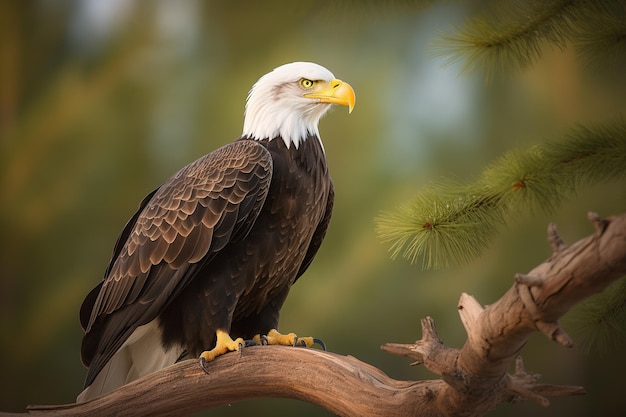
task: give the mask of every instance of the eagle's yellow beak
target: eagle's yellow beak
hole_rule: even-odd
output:
[[[351,113],[355,104],[355,93],[352,87],[347,83],[337,79],[332,79],[329,84],[323,83],[319,83],[319,88],[317,91],[305,94],[304,97],[317,99],[321,102],[343,105],[349,107],[349,113]]]

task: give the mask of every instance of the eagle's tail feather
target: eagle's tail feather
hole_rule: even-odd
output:
[[[84,402],[108,393],[138,378],[176,363],[183,352],[183,348],[171,348],[166,350],[162,345],[160,328],[155,320],[137,328],[99,373],[91,384],[78,395],[77,402]]]

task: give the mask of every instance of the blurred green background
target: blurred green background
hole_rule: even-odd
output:
[[[322,337],[333,352],[353,355],[400,379],[427,379],[435,377],[421,367],[409,367],[409,361],[382,353],[378,347],[385,342],[411,343],[420,337],[419,320],[428,314],[435,318],[441,338],[450,346],[460,347],[466,338],[455,308],[460,293],[469,292],[485,305],[495,300],[512,284],[514,272],[527,272],[550,255],[545,236],[547,222],[556,221],[567,243],[592,233],[585,215],[590,209],[606,215],[624,212],[626,194],[623,183],[607,183],[585,189],[552,214],[520,217],[503,229],[486,254],[469,265],[441,272],[425,271],[402,260],[389,261],[387,249],[376,237],[373,218],[409,200],[420,186],[448,178],[474,179],[485,165],[509,149],[566,133],[573,125],[614,120],[626,111],[626,78],[583,71],[572,48],[556,50],[546,46],[543,59],[526,72],[486,83],[481,74],[459,76],[457,66],[442,67],[443,59],[433,59],[431,42],[479,10],[481,3],[446,2],[428,8],[384,2],[172,1],[89,0],[27,1],[8,0],[0,5],[0,382],[0,411],[22,411],[27,404],[73,403],[86,375],[78,357],[81,335],[77,314],[84,295],[101,279],[117,236],[143,196],[188,162],[240,136],[246,92],[260,76],[282,63],[303,60],[318,62],[355,87],[358,102],[352,115],[337,107],[319,125],[337,191],[332,225],[316,261],[294,288],[282,312],[281,329]],[[554,399],[547,410],[531,402],[499,406],[490,416],[577,416],[626,414],[621,378],[626,372],[626,361],[617,348],[601,353],[566,350],[536,334],[523,351],[527,369],[543,374],[545,383],[584,385],[588,396]],[[214,410],[210,416],[331,415],[315,406],[290,400],[253,400]],[[576,333],[565,319],[566,330]]]

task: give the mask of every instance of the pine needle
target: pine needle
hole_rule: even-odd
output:
[[[558,175],[570,180],[572,188],[609,179],[623,179],[626,175],[626,121],[622,119],[612,124],[592,126],[588,128],[583,126],[576,128],[562,140],[551,140],[542,145],[547,163],[558,168]]]
[[[604,1],[599,4],[605,6],[604,12],[592,13],[583,22],[575,42],[578,56],[586,69],[597,72],[609,68],[624,72],[626,65],[626,7],[622,1],[609,2]]]
[[[439,184],[425,188],[408,204],[392,212],[383,213],[376,219],[379,238],[391,245],[390,250],[393,259],[401,256],[415,263],[420,257],[424,268],[444,268],[454,264],[463,264],[477,257],[488,245],[499,226],[524,214],[536,212],[551,212],[566,198],[572,196],[580,186],[610,179],[626,178],[626,121],[620,120],[612,124],[578,128],[561,138],[546,141],[541,145],[535,145],[525,150],[517,149],[509,152],[487,167],[477,181],[468,185],[450,184]]]
[[[461,72],[472,72],[479,69],[484,71],[488,80],[495,74],[509,74],[528,67],[542,56],[541,43],[546,40],[563,50],[567,40],[572,34],[572,20],[580,14],[579,7],[582,2],[574,0],[553,0],[551,1],[515,1],[507,2],[493,11],[491,15],[472,19],[454,33],[443,33],[440,40],[433,44],[435,56],[448,56],[447,65],[460,61],[465,61]]]
[[[471,19],[460,28],[451,33],[447,32],[442,33],[440,39],[433,44],[434,56],[449,57],[444,65],[463,61],[462,72],[470,73],[479,70],[483,71],[488,81],[495,75],[511,74],[529,67],[542,56],[542,48],[546,43],[563,50],[569,42],[574,42],[578,48],[578,53],[587,67],[597,69],[603,65],[621,68],[625,61],[626,37],[626,26],[624,4],[618,0],[608,0],[586,1],[582,0],[518,1],[514,0],[500,3],[487,15]]]
[[[448,268],[453,263],[464,263],[474,258],[484,250],[497,226],[501,222],[499,202],[495,196],[491,196],[483,191],[475,193],[468,189],[455,190],[451,193],[440,192],[446,187],[441,185],[437,188],[428,188],[418,194],[411,203],[393,212],[381,214],[377,220],[377,230],[382,241],[392,243],[390,250],[393,259],[400,255],[414,263],[421,257],[423,268],[428,269]]]
[[[570,319],[577,332],[581,350],[587,352],[594,350],[603,353],[621,347],[626,341],[626,279],[622,279],[603,292],[585,301],[573,310]]]
[[[494,194],[499,195],[510,211],[515,210],[517,214],[539,211],[550,212],[557,208],[564,194],[571,192],[571,187],[561,176],[560,170],[556,169],[545,156],[540,146],[534,146],[526,150],[516,149],[509,152],[485,169],[479,181],[491,189]]]

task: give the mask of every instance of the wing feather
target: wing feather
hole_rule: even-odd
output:
[[[160,237],[153,241],[151,254],[149,252],[149,259],[151,264],[156,264],[163,260],[168,249],[169,245],[164,239]]]
[[[162,259],[169,264],[173,264],[177,258],[178,259],[184,244],[184,239],[176,239],[166,243],[169,245],[167,250],[165,254]],[[165,238],[162,239],[166,240]]]
[[[265,200],[271,179],[272,159],[268,151],[255,141],[241,140],[222,147],[185,167],[143,200],[138,211],[131,219],[118,239],[113,256],[97,295],[92,292],[85,300],[81,309],[81,322],[86,331],[81,352],[84,364],[89,364],[97,355],[97,365],[90,368],[88,380],[94,377],[135,328],[154,319],[173,297],[192,279],[200,263],[209,262],[215,254],[231,241],[247,234],[252,226]]]

